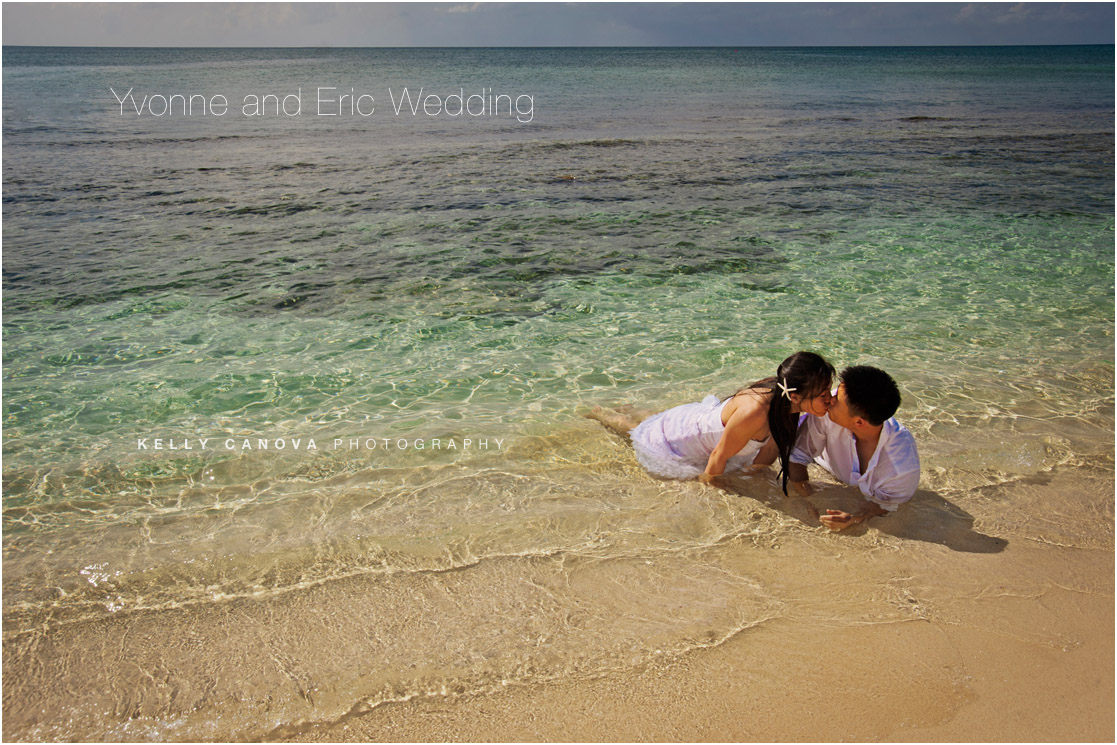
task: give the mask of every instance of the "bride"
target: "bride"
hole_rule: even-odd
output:
[[[835,372],[831,364],[815,353],[800,351],[787,358],[779,365],[775,376],[756,381],[722,401],[712,394],[700,402],[681,405],[653,415],[641,421],[621,412],[595,408],[588,416],[631,440],[638,462],[651,473],[666,478],[686,479],[696,477],[707,483],[726,472],[746,467],[769,465],[779,457],[781,486],[786,495],[790,461],[801,413],[824,417],[832,403],[831,386]]]

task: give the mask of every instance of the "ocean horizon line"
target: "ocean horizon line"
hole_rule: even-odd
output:
[[[585,49],[592,50],[627,49],[765,49],[947,49],[1046,48],[1071,48],[1116,47],[1114,43],[1083,43],[1083,44],[926,44],[915,45],[893,44],[859,45],[629,45],[493,45],[469,46],[465,45],[353,46],[242,45],[230,46],[205,45],[197,46],[133,45],[60,45],[2,44],[2,48],[35,49],[167,49],[197,50],[202,49],[222,50],[245,49],[355,50],[359,49],[398,50],[498,49],[503,50],[538,49]]]

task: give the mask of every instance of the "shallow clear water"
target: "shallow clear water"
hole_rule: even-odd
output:
[[[711,643],[787,610],[769,584],[722,568],[715,549],[731,539],[763,555],[782,544],[826,551],[797,515],[782,510],[771,477],[748,479],[734,499],[646,476],[623,444],[580,415],[596,404],[660,409],[766,377],[789,352],[811,348],[841,365],[875,363],[896,377],[905,399],[898,416],[916,436],[922,456],[924,508],[940,519],[960,511],[997,536],[1112,548],[1113,388],[1113,51],[1111,47],[960,49],[286,50],[4,50],[4,668],[34,664],[39,628],[73,668],[111,668],[88,643],[90,623],[169,624],[185,612],[198,629],[222,628],[235,615],[290,627],[267,638],[324,633],[334,642],[270,657],[298,679],[298,695],[273,691],[262,668],[258,691],[277,703],[223,720],[208,705],[226,694],[201,685],[230,663],[210,634],[180,688],[179,700],[157,701],[131,691],[105,694],[111,714],[71,733],[59,715],[4,708],[18,735],[126,737],[129,705],[153,737],[258,736],[272,728],[443,685],[466,693],[506,683],[599,672]],[[380,101],[402,86],[534,95],[533,120],[375,117],[187,118],[119,117],[109,90],[218,93],[303,91],[305,110],[317,85],[369,91]],[[1091,487],[1068,501],[1062,519],[1003,523],[1003,486],[1057,471]],[[440,594],[438,572],[469,567],[470,604]],[[345,644],[377,661],[339,675]],[[336,610],[337,629],[317,628],[312,601]],[[320,680],[334,680],[330,698],[306,693]]]

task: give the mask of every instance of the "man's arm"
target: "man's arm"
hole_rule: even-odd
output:
[[[909,432],[904,431],[899,433],[889,442],[886,450],[879,455],[874,471],[871,475],[868,489],[862,484],[862,492],[867,500],[887,511],[894,511],[911,499],[918,487],[920,476],[920,464],[914,441]]]
[[[825,434],[821,426],[821,418],[808,415],[799,428],[788,466],[788,478],[797,492],[804,497],[809,496],[812,491],[806,466],[814,460],[816,456],[822,452],[825,446]]]
[[[788,472],[788,478],[794,488],[801,496],[806,497],[811,494],[812,489],[809,483],[809,477],[807,467],[803,464],[792,461],[789,465]]]
[[[828,510],[828,515],[820,518],[824,525],[835,531],[866,521],[872,517],[887,514],[912,498],[918,487],[920,475],[920,464],[914,440],[909,432],[901,428],[889,443],[887,449],[879,455],[869,490],[863,483],[860,490],[868,501],[856,514],[851,514],[835,510]]]

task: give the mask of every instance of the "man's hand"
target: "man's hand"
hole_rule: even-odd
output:
[[[826,514],[820,517],[820,522],[826,527],[835,532],[840,531],[863,521],[868,515],[854,515],[839,510],[827,509]]]
[[[868,520],[869,518],[887,514],[886,509],[875,503],[869,503],[859,514],[852,514],[837,510],[826,510],[827,514],[820,517],[820,522],[833,531],[839,531]]]

